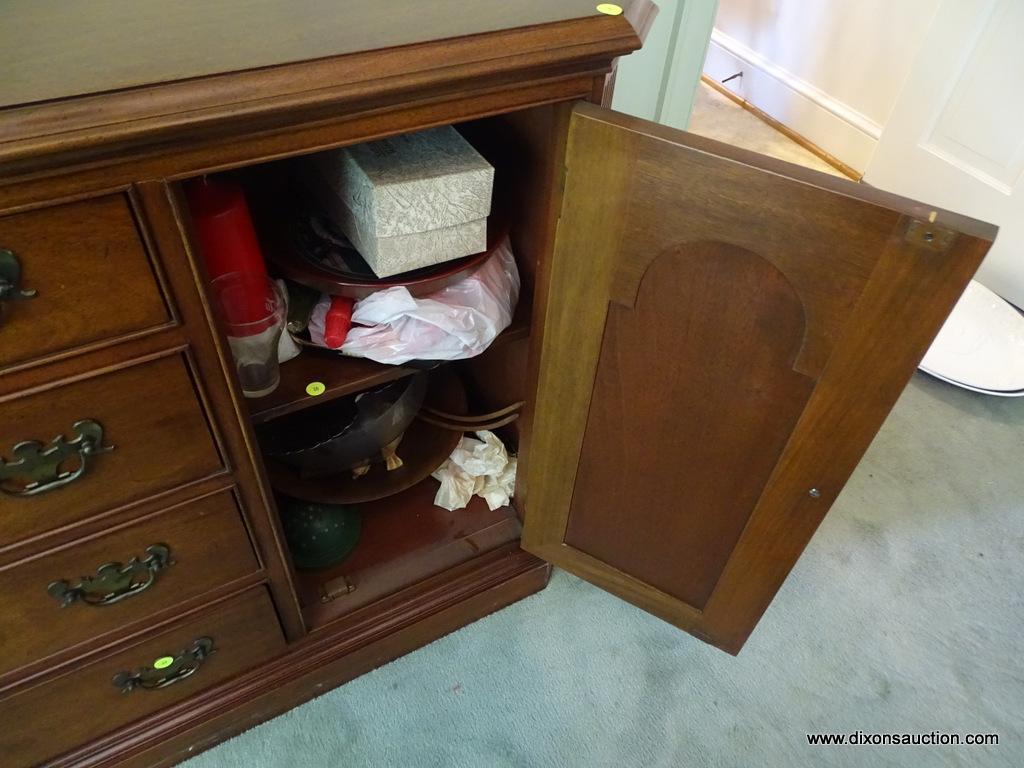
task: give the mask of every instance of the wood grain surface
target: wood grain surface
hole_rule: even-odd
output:
[[[523,547],[732,652],[739,650],[864,452],[993,239],[994,227],[852,183],[587,105],[577,105],[569,129],[564,200],[548,292],[529,472]],[[913,221],[932,238],[912,236]]]
[[[179,189],[160,182],[150,182],[136,187],[144,218],[167,271],[168,282],[180,307],[182,319],[189,336],[190,356],[200,379],[197,394],[204,404],[210,423],[221,442],[235,481],[245,518],[253,534],[257,552],[269,578],[269,587],[281,622],[289,639],[300,636],[303,631],[299,609],[292,585],[287,551],[278,527],[271,492],[263,474],[257,445],[225,335],[220,328],[205,288],[209,282],[200,255],[193,249],[185,213],[185,202]]]
[[[423,37],[423,28],[413,34],[430,42],[400,46],[379,28],[392,30],[402,26],[406,2],[357,6],[377,23],[359,30],[359,53],[305,59],[297,63],[250,68],[219,75],[215,66],[202,77],[128,88],[116,78],[105,78],[102,93],[74,97],[72,93],[88,89],[63,87],[69,72],[33,55],[23,81],[39,80],[26,98],[37,98],[52,78],[69,97],[0,109],[0,168],[10,178],[16,172],[44,168],[60,173],[73,161],[122,158],[126,153],[216,139],[234,131],[252,134],[278,131],[317,121],[334,121],[366,111],[404,108],[444,98],[491,92],[507,100],[516,90],[557,83],[583,76],[590,78],[591,96],[616,57],[638,48],[641,42],[626,17],[597,14],[590,5],[584,17],[546,23],[524,11],[544,7],[542,14],[558,14],[570,4],[527,0],[477,6],[471,14],[451,0],[416,7],[432,9],[457,6],[457,12],[441,15],[454,22],[440,37]],[[517,21],[493,32],[452,37],[454,31],[487,15],[515,15]],[[104,53],[88,55],[90,63],[79,70],[104,69],[110,64]],[[247,39],[267,49],[283,37],[255,34]],[[176,34],[188,36],[190,19],[176,8],[173,19],[183,27]],[[78,32],[72,38],[76,44],[66,49],[89,48],[89,37]],[[218,48],[199,48],[191,38],[185,48],[210,54]],[[146,60],[134,64],[143,73],[154,59],[148,50]],[[122,36],[130,17],[112,24]],[[174,61],[202,60],[202,56],[182,56],[176,51]],[[334,14],[352,5],[334,5]],[[27,15],[28,2],[17,9]]]
[[[0,550],[34,536],[98,515],[169,489],[226,471],[194,389],[193,379],[183,355],[174,354],[51,389],[0,399],[4,419],[0,424],[0,450],[8,461],[14,444],[32,439],[47,444],[58,435],[73,438],[72,424],[85,419],[96,420],[104,429],[104,445],[114,445],[113,451],[90,457],[86,471],[70,484],[31,496],[0,494]],[[77,466],[78,458],[67,460],[68,469]]]
[[[284,651],[284,639],[265,588],[259,587],[220,603],[207,612],[191,616],[169,630],[53,679],[33,686],[0,699],[0,720],[20,726],[0,728],[0,751],[8,768],[29,768],[110,731],[157,712],[269,660]],[[125,695],[112,681],[115,675],[150,666],[159,657],[177,655],[201,636],[213,639],[215,651],[192,676],[162,689],[137,689]]]
[[[154,418],[164,439],[153,457],[135,457],[110,480],[73,493],[74,503],[58,504],[37,531],[16,533],[20,544],[0,549],[0,563],[13,569],[56,563],[60,557],[159,518],[166,507],[214,493],[235,493],[261,568],[180,604],[178,617],[153,609],[146,616],[152,627],[135,624],[102,634],[101,648],[73,647],[21,668],[0,697],[0,708],[13,707],[32,727],[2,743],[3,753],[23,762],[70,766],[165,765],[543,587],[551,568],[515,547],[516,520],[508,515],[495,528],[510,542],[484,553],[460,551],[457,565],[439,561],[410,585],[407,579],[375,581],[387,595],[338,615],[306,618],[317,630],[307,635],[274,505],[230,357],[205,293],[203,266],[194,251],[176,180],[429,127],[539,107],[537,111],[489,123],[496,137],[523,138],[506,157],[514,169],[525,282],[530,289],[549,264],[568,111],[552,104],[599,97],[614,58],[640,46],[629,18],[597,15],[592,4],[516,0],[467,12],[463,3],[333,5],[312,21],[302,12],[327,7],[321,0],[287,4],[287,22],[268,24],[284,3],[217,0],[192,16],[177,6],[169,23],[165,8],[149,1],[127,4],[106,0],[91,5],[89,19],[64,4],[16,2],[5,8],[4,49],[20,74],[0,84],[0,206],[8,218],[99,197],[127,194],[138,231],[174,321],[154,330],[130,331],[116,343],[87,342],[73,354],[49,353],[44,364],[23,366],[0,378],[1,438],[24,439],[6,434],[8,413],[50,432],[71,406],[116,404],[119,415],[147,433]],[[78,674],[92,675],[103,660],[159,639],[208,615],[229,623],[237,596],[263,578],[275,604],[236,623],[243,642],[273,644],[257,675],[226,673],[194,694],[128,712],[81,694],[86,709],[57,738],[44,740],[66,695],[60,684]],[[164,477],[178,480],[178,463],[199,458],[207,445],[216,461],[197,478],[104,511],[111,500],[145,482],[150,463],[165,461]],[[131,391],[153,411],[148,413],[119,386],[62,399],[54,397],[159,361],[188,361],[184,378],[159,370]],[[524,363],[522,352],[475,369],[488,397],[502,395],[504,376],[518,389]],[[206,431],[190,436],[192,417],[174,408],[187,401],[197,410]],[[533,329],[526,321],[510,339],[524,339]],[[0,505],[0,531],[13,520]],[[172,58],[160,53],[168,40],[176,41]],[[117,441],[129,432],[127,423],[116,423]],[[241,8],[228,26],[217,19]],[[181,390],[167,397],[157,390],[163,385]],[[206,615],[199,606],[206,600],[216,603]],[[281,625],[291,646],[280,646]]]
[[[465,508],[450,512],[433,504],[438,485],[436,481],[427,480],[397,495],[359,506],[362,521],[359,543],[349,557],[333,567],[298,573],[296,581],[307,622],[312,629],[321,629],[330,622],[407,588],[413,587],[456,566],[472,561],[482,554],[517,542],[521,528],[512,507],[502,507],[492,512],[481,498],[475,496]],[[339,590],[346,581],[352,590],[348,595]],[[323,600],[325,590],[336,596],[331,601]]]
[[[36,290],[35,299],[4,303],[0,313],[0,373],[88,345],[94,347],[169,325],[173,321],[154,272],[154,268],[126,195],[115,194],[0,218],[0,248],[12,251],[22,266],[22,287]]]
[[[175,764],[223,740],[333,688],[543,588],[549,577],[550,567],[512,545],[483,555],[472,561],[399,592],[378,603],[330,623],[324,629],[290,645],[281,655],[261,666],[259,674],[242,675],[206,691],[204,695],[186,699],[68,753],[48,764],[48,768],[156,768]]]
[[[0,635],[0,683],[15,669],[80,645],[99,646],[113,634],[122,633],[133,625],[144,624],[198,596],[260,570],[232,493],[219,493],[134,524],[121,527],[0,570],[0,591],[5,595],[4,630]],[[151,587],[117,603],[99,606],[76,602],[64,607],[46,591],[49,584],[59,579],[76,586],[82,577],[94,576],[98,567],[109,562],[127,563],[132,558],[145,558],[147,546],[162,544],[168,547],[173,563],[157,573]]]
[[[804,309],[795,291],[778,268],[752,252],[719,243],[701,242],[659,255],[645,271],[634,307],[613,303],[608,312],[565,540],[568,545],[614,565],[657,589],[697,608],[703,608],[812,390],[814,379],[792,369],[805,335]]]
[[[7,0],[0,41],[5,53],[5,76],[0,84],[0,107],[58,99],[299,62],[590,17],[610,25],[620,20],[598,14],[593,0],[519,0],[468,6],[460,0],[357,2],[340,3],[335,0],[179,0],[172,6],[153,0],[92,0],[87,6],[42,0]]]

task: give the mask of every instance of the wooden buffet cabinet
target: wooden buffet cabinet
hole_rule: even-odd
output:
[[[167,19],[154,2],[24,6],[4,13],[5,73],[0,86],[0,472],[0,754],[4,766],[167,766],[544,587],[554,563],[731,653],[739,651],[878,429],[994,237],[992,226],[617,113],[599,105],[615,58],[638,48],[649,4],[627,4],[626,16],[596,14],[592,0],[400,3],[235,3],[184,3]],[[268,399],[245,401],[209,302],[181,188],[183,180],[440,124],[455,124],[491,161],[524,283],[517,320],[482,357],[456,365],[482,405],[527,400],[516,434],[521,467],[514,508],[447,513],[432,506],[431,480],[367,512],[348,596],[322,599],[323,576],[293,569],[252,426],[408,373],[360,360],[306,356],[284,366],[282,386]],[[313,376],[327,385],[320,400],[303,392]]]

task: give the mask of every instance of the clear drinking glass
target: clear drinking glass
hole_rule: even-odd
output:
[[[227,332],[228,340],[244,395],[249,398],[258,398],[271,393],[279,385],[278,344],[286,319],[286,302],[277,284],[263,274],[234,272],[220,276],[212,282],[214,300]]]

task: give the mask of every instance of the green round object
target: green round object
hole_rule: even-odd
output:
[[[282,521],[283,529],[295,567],[304,570],[324,568],[338,564],[348,556],[357,545],[361,526],[361,517],[356,506],[312,503],[287,498],[282,506]]]

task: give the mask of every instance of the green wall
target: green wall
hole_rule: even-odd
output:
[[[620,60],[612,107],[618,111],[685,130],[688,124],[696,88],[699,82],[714,20],[718,0],[657,0],[660,10],[642,50]]]

